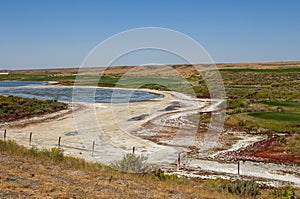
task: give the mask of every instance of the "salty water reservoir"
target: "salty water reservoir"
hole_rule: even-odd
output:
[[[22,97],[27,98],[33,98],[45,100],[56,100],[66,102],[80,102],[103,103],[116,103],[135,102],[149,100],[159,98],[163,98],[164,96],[160,94],[153,93],[145,91],[128,89],[108,88],[84,87],[47,86],[42,82],[34,82],[12,81],[0,81],[0,94],[5,95],[10,95]]]

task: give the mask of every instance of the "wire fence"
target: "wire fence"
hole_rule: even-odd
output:
[[[3,141],[13,140],[22,145],[29,148],[33,147],[40,149],[50,149],[56,147],[61,148],[65,153],[78,156],[83,155],[85,156],[80,156],[86,159],[100,161],[96,158],[102,156],[106,153],[105,148],[102,144],[92,139],[90,144],[86,145],[80,140],[80,136],[75,133],[71,133],[61,134],[56,136],[54,135],[41,137],[41,135],[35,136],[36,134],[32,132],[9,132],[9,130],[5,129],[2,137]],[[134,145],[130,152],[134,154],[138,150]]]

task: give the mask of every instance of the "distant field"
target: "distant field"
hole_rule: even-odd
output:
[[[260,103],[272,106],[280,106],[291,107],[295,107],[300,108],[300,103],[293,102],[283,101],[264,101],[266,102],[262,102]]]
[[[255,113],[248,113],[249,116],[255,117],[260,119],[269,120],[275,120],[279,122],[286,122],[295,123],[299,123],[300,119],[300,113],[281,112],[280,112],[259,112]]]
[[[218,71],[225,72],[251,72],[268,73],[287,73],[287,72],[291,73],[296,72],[300,72],[300,68],[287,68],[271,69],[259,69],[243,68],[230,68],[226,69],[221,69]]]
[[[300,103],[296,102],[292,102],[276,101],[264,101],[266,102],[262,102],[260,103],[272,106],[280,106],[293,107],[300,108]]]

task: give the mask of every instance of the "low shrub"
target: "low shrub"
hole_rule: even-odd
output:
[[[276,141],[280,143],[286,143],[286,138],[283,136],[281,136],[277,138]]]
[[[111,163],[111,167],[114,169],[125,172],[134,173],[150,173],[153,169],[153,167],[145,162],[147,159],[148,158],[142,155],[137,156],[133,154],[129,153],[127,154],[125,154],[121,160]]]
[[[238,180],[230,184],[223,184],[223,182],[220,186],[221,188],[226,190],[230,193],[246,197],[256,197],[260,195],[259,185],[253,180],[247,181],[242,180]]]
[[[168,175],[170,174],[165,174],[160,168],[156,168],[151,174],[152,177],[161,181],[169,180],[171,181],[182,182],[186,181],[186,179],[178,177],[178,175],[174,174]]]
[[[294,199],[295,197],[295,191],[293,187],[286,187],[284,188],[274,189],[270,194],[270,198],[275,199]]]
[[[218,178],[214,180],[212,179],[207,181],[204,185],[205,187],[211,190],[225,191],[229,193],[245,197],[250,197],[254,198],[259,196],[260,195],[260,191],[259,186],[254,180],[237,180],[233,182],[219,178]]]

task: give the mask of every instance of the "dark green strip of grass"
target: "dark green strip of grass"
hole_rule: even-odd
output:
[[[50,76],[43,74],[39,75],[35,75],[17,74],[11,74],[9,75],[0,75],[0,81],[7,80],[14,81],[12,80],[25,81],[66,81],[75,80],[76,76],[73,75],[69,76]]]
[[[260,103],[272,106],[282,106],[291,107],[300,108],[300,103],[294,102],[277,101],[276,101],[265,101]]]
[[[248,115],[259,119],[274,120],[278,121],[279,122],[284,122],[299,123],[300,119],[300,113],[282,112],[259,112],[255,113],[248,113]]]

